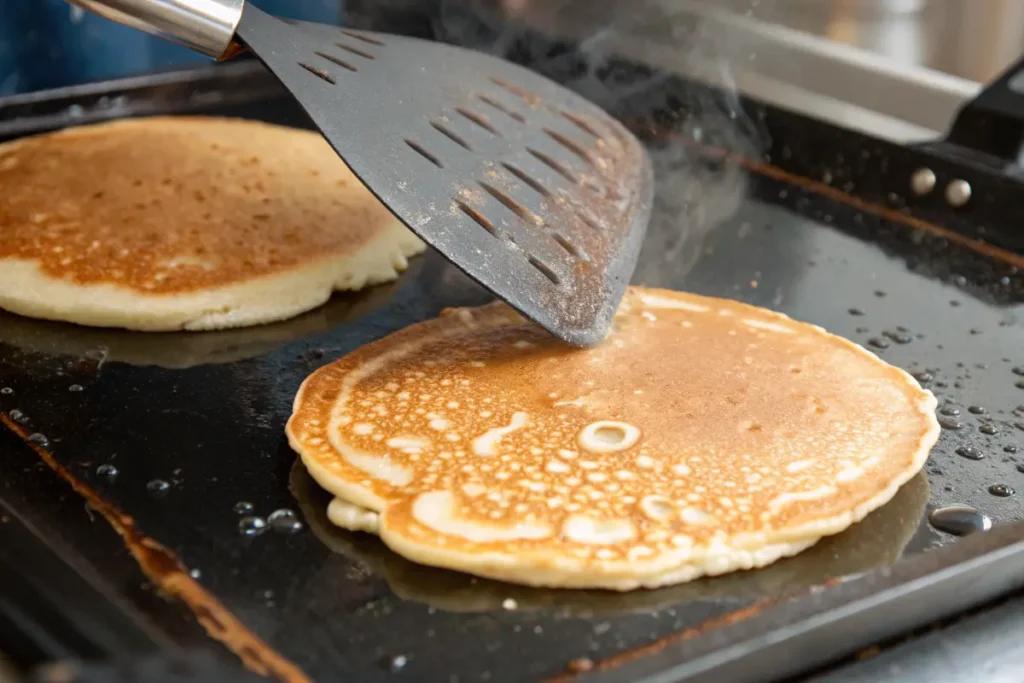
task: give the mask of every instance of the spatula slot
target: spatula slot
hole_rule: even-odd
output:
[[[462,138],[439,122],[432,121],[430,125],[451,140],[468,151],[473,151],[469,144]]]
[[[465,214],[494,236],[500,239],[502,235],[498,229],[482,214],[478,211],[460,200],[456,199],[454,201],[457,207]]]
[[[552,237],[557,244],[565,250],[568,254],[577,259],[586,260],[582,252],[565,236],[559,233],[552,233]]]
[[[537,95],[519,86],[507,82],[498,78],[492,77],[488,80],[502,88],[508,92],[518,97],[532,107],[538,107],[541,103],[541,98]]]
[[[591,125],[591,124],[581,117],[568,111],[560,111],[559,113],[566,119],[572,123],[581,130],[600,141],[604,141],[604,139]]]
[[[336,80],[328,73],[324,70],[306,63],[298,62],[298,65],[312,74],[332,85],[336,85]]]
[[[597,165],[594,160],[589,151],[573,140],[559,133],[544,127],[544,133],[563,147],[578,157],[592,167],[596,167]]]
[[[487,95],[478,95],[476,98],[495,109],[503,113],[519,123],[525,123],[526,119],[522,114],[510,109],[495,99]]]
[[[596,231],[600,231],[601,229],[599,224],[595,220],[584,213],[580,211],[577,211],[576,214],[581,221],[588,227]]]
[[[567,180],[573,183],[579,182],[574,173],[558,161],[546,154],[532,148],[527,148],[527,151],[538,160],[562,176]]]
[[[371,54],[354,47],[347,45],[343,43],[335,43],[336,46],[341,49],[364,58],[372,60],[375,59],[375,56]]]
[[[439,168],[443,168],[443,165],[438,158],[429,152],[416,142],[409,139],[405,139],[406,144],[424,158]]]
[[[502,163],[502,166],[518,179],[541,195],[546,198],[552,198],[552,193],[545,186],[516,167],[507,163]]]
[[[492,134],[501,138],[502,136],[499,131],[492,126],[485,116],[463,107],[456,107],[455,111],[468,120]]]
[[[379,46],[383,46],[386,44],[379,40],[348,30],[342,30],[342,33],[347,36],[366,43]]]
[[[502,191],[484,182],[479,182],[479,184],[485,191],[524,221],[536,225],[542,225],[543,221],[540,217]]]
[[[342,67],[352,72],[357,72],[358,70],[356,67],[335,56],[322,52],[317,52],[314,54],[334,64]]]
[[[555,285],[561,284],[560,277],[548,266],[534,256],[529,256],[528,261],[531,265]]]

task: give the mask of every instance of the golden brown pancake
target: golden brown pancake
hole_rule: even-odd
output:
[[[130,120],[71,129],[0,145],[0,188],[5,200],[0,220],[0,306],[15,313],[91,325],[146,330],[202,330],[244,326],[285,319],[324,303],[334,290],[356,289],[395,278],[406,266],[406,258],[424,249],[422,243],[380,204],[317,133],[237,119],[186,117]]]
[[[472,577],[465,574],[416,564],[394,553],[371,534],[353,532],[331,523],[326,512],[331,495],[318,487],[299,460],[291,470],[289,485],[310,531],[333,552],[346,556],[351,563],[343,570],[347,576],[361,582],[384,578],[393,593],[404,600],[413,600],[441,610],[460,612],[496,611],[506,608],[510,598],[518,611],[557,608],[561,613],[576,616],[613,615],[634,612],[648,612],[694,600],[739,596],[756,598],[788,596],[835,578],[860,574],[896,562],[919,527],[930,494],[926,472],[919,472],[898,490],[892,500],[843,532],[823,539],[795,557],[787,558],[754,572],[739,572],[651,590],[622,592],[598,590],[567,591],[514,585]],[[337,573],[337,565],[326,561],[321,571]]]
[[[658,586],[764,565],[807,548],[822,537],[842,531],[891,499],[898,487],[920,470],[938,435],[934,397],[908,375],[851,342],[773,312],[730,301],[636,287],[627,294],[608,338],[595,349],[571,349],[553,340],[502,304],[455,310],[365,347],[315,372],[300,388],[286,432],[312,476],[338,499],[327,512],[333,522],[374,530],[397,553],[418,562],[536,586],[627,589]]]

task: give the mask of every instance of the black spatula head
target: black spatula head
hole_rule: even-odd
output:
[[[289,24],[247,5],[236,34],[288,88],[345,162],[399,219],[471,277],[556,336],[574,345],[594,345],[605,335],[634,268],[649,217],[653,191],[653,173],[643,147],[620,123],[580,96],[528,70],[496,58],[452,46],[398,36],[346,30],[319,24]]]

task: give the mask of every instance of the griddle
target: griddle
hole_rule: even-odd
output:
[[[240,662],[282,680],[512,681],[574,678],[598,681],[763,681],[803,674],[865,648],[1020,590],[1024,575],[1024,388],[1013,368],[1024,365],[1024,297],[1021,181],[988,151],[971,149],[951,139],[914,147],[896,145],[741,98],[634,63],[611,60],[599,77],[620,96],[604,104],[646,142],[659,180],[653,219],[633,282],[728,297],[772,308],[858,341],[920,378],[947,407],[957,408],[924,470],[895,499],[856,527],[767,569],[630,594],[527,589],[412,565],[370,537],[333,530],[322,519],[326,498],[295,465],[282,431],[296,388],[312,370],[351,350],[448,307],[484,303],[489,295],[435,253],[416,259],[396,284],[336,297],[323,308],[277,326],[206,334],[134,334],[0,316],[0,531],[6,541],[1,578],[0,633],[10,658],[26,668],[54,660],[79,660],[80,680],[245,680]],[[249,117],[306,128],[310,123],[258,64],[242,63],[225,68],[142,77],[10,98],[0,103],[0,137],[7,139],[55,128],[127,116],[184,113]],[[524,31],[506,55],[573,86],[579,62],[577,46]],[[954,504],[971,505],[994,520],[993,530],[958,539],[927,524],[929,511]],[[306,526],[297,534],[239,532],[239,501],[263,516],[280,507],[298,511]],[[921,168],[931,169],[941,184],[960,178],[973,188],[969,203],[953,209],[939,191],[918,198],[909,180]],[[429,23],[400,20],[382,10],[358,27],[418,33]],[[481,18],[473,33],[486,42],[494,26]],[[967,445],[984,454],[979,461],[955,453]],[[989,492],[994,484],[1021,491],[1004,497]]]

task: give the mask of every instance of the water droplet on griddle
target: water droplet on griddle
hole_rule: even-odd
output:
[[[28,421],[28,417],[21,411],[17,409],[13,409],[8,412],[10,418],[15,422],[19,424],[24,424]]]
[[[45,447],[49,445],[49,441],[47,437],[40,433],[32,433],[26,438],[27,442],[35,444],[40,446]]]
[[[267,528],[266,522],[262,517],[254,516],[247,516],[240,519],[238,523],[239,530],[243,535],[250,536],[256,536],[265,532]]]
[[[884,331],[883,335],[900,345],[912,343],[913,339],[913,336],[907,332],[899,331]]]
[[[119,472],[115,466],[110,464],[102,464],[97,467],[96,472],[97,475],[111,479],[116,478]]]
[[[969,406],[968,409],[969,412],[977,415],[984,414],[988,411],[984,407],[980,406]]]
[[[988,492],[993,495],[999,497],[1008,497],[1014,495],[1015,490],[1007,485],[999,483],[991,485],[988,489]]]
[[[397,655],[389,658],[387,665],[389,670],[393,673],[397,673],[402,671],[408,663],[409,659],[407,655]]]
[[[1024,366],[1017,366],[1011,369],[1011,371],[1015,374],[1024,377]]]
[[[857,327],[855,330],[856,333],[861,334],[867,333],[870,329],[866,327]]]
[[[83,391],[83,386],[78,384],[73,384],[68,387],[68,391],[71,392],[79,392]]]
[[[987,423],[980,426],[979,429],[980,432],[987,435],[995,435],[999,433],[998,428],[994,425],[990,423]]]
[[[954,406],[943,406],[939,411],[940,414],[948,416],[958,416],[961,412],[959,408]]]
[[[960,456],[972,460],[980,460],[984,458],[984,454],[975,447],[973,446],[961,446],[956,449],[955,453]]]
[[[992,526],[991,519],[973,508],[965,506],[949,506],[934,510],[929,516],[929,522],[938,530],[957,536],[966,536],[978,532],[988,531]]]
[[[1024,389],[1024,379],[1020,381],[1016,382],[1015,386],[1019,389]]]
[[[1024,464],[1018,464],[1016,467],[1019,472],[1024,473]]]
[[[981,330],[977,328],[971,328],[968,332],[972,335],[979,335],[981,334]]]
[[[149,494],[154,497],[161,497],[167,494],[171,487],[170,483],[165,480],[159,479],[153,479],[146,484],[146,488]]]
[[[295,533],[299,531],[303,528],[303,524],[298,518],[295,512],[289,509],[284,508],[276,510],[269,515],[267,520],[274,531],[285,533]]]
[[[881,290],[877,290],[873,292],[875,296],[880,298],[884,298],[887,294],[885,291]]]
[[[847,310],[850,315],[857,316],[862,316],[864,315],[864,311],[858,308],[853,307],[855,308],[851,308]]]
[[[958,430],[964,426],[962,422],[956,419],[949,417],[941,417],[937,419],[939,424],[943,429]]]
[[[876,338],[871,338],[866,342],[871,346],[880,349],[886,349],[890,346],[889,342],[882,338]]]
[[[236,514],[247,514],[252,512],[254,508],[253,504],[247,501],[239,501],[234,505],[233,509]]]
[[[1014,454],[1020,451],[1018,446],[1011,444],[1007,444],[1009,445],[1004,446],[1003,451],[1007,453]]]
[[[201,578],[202,574],[201,570],[197,568],[192,568],[194,569],[190,569],[188,573],[191,578],[197,580]]]
[[[4,388],[0,388],[0,394],[7,395],[11,395],[15,392],[14,391],[11,387],[2,387]]]
[[[960,301],[956,300],[951,300],[949,303],[951,307],[958,307],[961,305]]]
[[[925,370],[912,373],[912,376],[919,382],[923,384],[930,382],[934,379],[934,375],[930,371]]]
[[[954,276],[953,281],[957,286],[963,287],[967,285],[967,278],[962,275]]]

